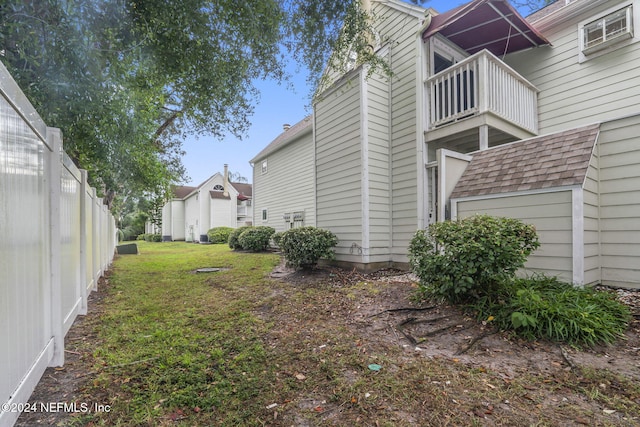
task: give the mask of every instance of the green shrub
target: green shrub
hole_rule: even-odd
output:
[[[228,243],[230,234],[234,229],[230,227],[215,227],[207,231],[208,240],[210,243],[217,244]]]
[[[280,247],[282,238],[283,232],[279,232],[272,235],[272,242],[273,242],[275,246]]]
[[[268,248],[271,237],[276,231],[271,227],[265,226],[258,226],[256,227],[251,227],[243,231],[238,237],[238,242],[242,249],[247,251],[258,252],[264,251]]]
[[[228,244],[231,249],[236,250],[241,250],[242,248],[241,244],[240,244],[238,239],[241,233],[252,227],[250,226],[242,226],[233,230],[230,234],[228,240]]]
[[[518,278],[501,285],[493,298],[482,298],[471,306],[478,314],[479,318],[485,320],[491,316],[497,327],[503,330],[512,330],[518,335],[527,339],[543,338],[575,345],[593,345],[597,343],[611,343],[623,336],[631,317],[629,308],[620,302],[610,293],[588,288],[579,288],[556,279],[540,275],[530,278]]]
[[[442,298],[454,303],[474,300],[484,295],[491,295],[498,285],[513,278],[517,269],[523,267],[528,255],[539,246],[537,235],[534,227],[515,219],[477,215],[464,219],[433,224],[426,230],[420,230],[414,235],[409,248],[409,257],[414,273],[419,277],[421,290],[428,296]]]
[[[146,234],[142,234],[138,235],[136,240],[143,240],[149,242],[161,242],[162,240],[162,235],[160,234],[156,234],[144,233]]]
[[[287,266],[293,267],[312,268],[316,266],[320,258],[334,259],[335,255],[332,249],[338,242],[338,238],[330,231],[309,226],[291,229],[274,236],[274,240],[282,251],[286,260]]]

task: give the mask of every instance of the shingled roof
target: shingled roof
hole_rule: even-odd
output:
[[[254,163],[279,149],[285,146],[299,136],[308,131],[312,131],[312,116],[307,116],[299,122],[295,124],[283,132],[252,159],[251,158],[250,163]]]
[[[599,130],[600,124],[595,124],[570,130],[533,138],[492,148],[476,153],[451,194],[451,199],[458,198],[495,194],[583,184]]]
[[[188,186],[175,186],[173,189],[173,194],[175,198],[181,199],[185,197],[197,188],[198,187]]]

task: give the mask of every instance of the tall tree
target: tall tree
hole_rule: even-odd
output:
[[[263,0],[251,2],[228,0],[3,0],[0,4],[0,50],[4,51],[4,63],[47,123],[62,129],[67,152],[78,166],[88,170],[94,186],[105,195],[117,195],[122,201],[113,206],[125,206],[126,199],[161,194],[183,175],[181,142],[186,134],[206,134],[220,137],[229,134],[242,138],[248,127],[258,93],[253,83],[260,79],[287,80],[285,70],[288,60],[303,61],[314,81],[318,80],[327,65],[343,64],[344,60],[330,61],[331,51],[357,51],[359,60],[371,63],[373,68],[386,66],[371,51],[370,15],[358,0]]]

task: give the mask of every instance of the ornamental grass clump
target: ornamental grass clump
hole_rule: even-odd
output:
[[[287,266],[295,268],[311,269],[315,267],[321,258],[330,259],[334,259],[335,255],[332,248],[336,246],[338,242],[338,238],[330,231],[314,227],[308,226],[291,229],[274,236],[274,240],[281,250],[285,258]]]
[[[519,268],[523,267],[528,255],[540,246],[535,228],[516,219],[493,217],[486,215],[478,215],[456,221],[449,221],[432,224],[427,230],[418,230],[410,243],[409,256],[414,273],[420,278],[420,288],[426,296],[434,297],[456,303],[472,301],[484,295],[491,295],[500,283],[511,280]]]
[[[517,335],[526,339],[548,339],[552,341],[563,342],[578,346],[583,345],[591,346],[600,343],[610,344],[623,336],[631,317],[629,308],[616,299],[615,294],[590,288],[576,287],[555,277],[538,275],[527,278],[517,278],[508,283],[502,284],[497,294],[490,298],[482,298],[470,306],[476,313],[479,319],[492,318],[495,325],[501,330],[513,330]]]

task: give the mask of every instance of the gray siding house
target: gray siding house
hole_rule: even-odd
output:
[[[253,179],[254,187],[260,188],[260,192],[255,194],[253,201],[253,224],[257,226],[263,225],[273,227],[278,233],[291,228],[305,226],[316,226],[314,171],[314,151],[312,135],[312,117],[307,117],[292,126],[284,124],[282,133],[250,161],[253,167]]]
[[[475,0],[442,14],[396,0],[371,1],[381,42],[375,51],[389,60],[395,75],[389,79],[375,74],[367,78],[367,65],[359,65],[336,79],[315,99],[311,137],[315,157],[306,175],[314,178],[316,225],[333,231],[340,238],[337,260],[364,269],[406,265],[408,244],[415,231],[432,223],[482,213],[520,218],[537,226],[542,244],[526,266],[528,270],[545,272],[579,284],[599,283],[640,288],[640,42],[640,0],[560,0],[524,19],[506,0]]]

